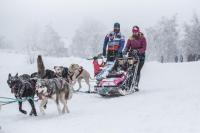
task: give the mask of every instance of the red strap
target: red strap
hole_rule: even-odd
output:
[[[72,78],[74,74],[74,72],[70,77],[70,78],[73,82]]]
[[[75,77],[77,78],[79,75],[80,77],[80,75],[83,71],[83,70],[82,68],[80,72],[79,70],[79,74]]]

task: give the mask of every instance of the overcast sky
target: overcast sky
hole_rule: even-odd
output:
[[[112,30],[114,22],[119,22],[121,25],[121,29],[126,28],[130,28],[130,32],[134,25],[138,25],[143,32],[147,28],[156,24],[159,19],[163,16],[170,17],[176,13],[178,14],[178,23],[181,27],[185,20],[187,23],[191,18],[194,11],[200,16],[200,0],[0,0],[0,35],[8,36],[12,36],[14,37],[21,33],[27,26],[33,23],[38,23],[42,27],[43,27],[51,22],[54,29],[62,36],[70,39],[74,36],[75,31],[79,26],[85,17],[93,17],[99,20],[104,23]]]

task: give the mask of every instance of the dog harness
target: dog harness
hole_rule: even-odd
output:
[[[77,71],[79,71],[79,73],[76,77],[76,78],[80,76],[83,71],[83,69]],[[72,78],[74,74],[74,72],[71,76],[70,74],[70,78],[73,82]],[[69,74],[73,72],[68,71],[69,73]]]

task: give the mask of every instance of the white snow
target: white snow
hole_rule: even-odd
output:
[[[170,63],[146,62],[142,71],[141,81],[139,86],[141,90],[138,92],[130,95],[112,98],[105,98],[95,94],[75,93],[72,98],[68,103],[70,113],[59,116],[56,105],[53,101],[50,100],[45,111],[46,115],[42,116],[39,111],[39,107],[40,101],[35,103],[38,115],[37,117],[32,117],[23,114],[18,111],[18,104],[15,103],[3,106],[0,112],[0,133],[56,133],[60,132],[65,133],[137,133],[188,133],[192,132],[196,133],[200,132],[200,69],[200,62]],[[11,91],[6,82],[9,73],[15,75],[18,71],[19,74],[30,74],[37,71],[37,64],[30,65],[26,63],[26,55],[0,52],[0,97],[15,97],[10,93]],[[58,66],[61,65],[68,67],[72,63],[77,63],[85,68],[91,75],[93,78],[93,65],[91,61],[73,57],[69,58],[62,58],[42,57],[46,68],[53,70],[54,65]],[[27,101],[23,105],[23,109],[30,113],[31,107]],[[83,81],[82,83],[83,88],[80,90],[88,90],[87,86]],[[95,83],[91,81],[91,86],[95,86]],[[74,88],[78,90],[78,83]]]

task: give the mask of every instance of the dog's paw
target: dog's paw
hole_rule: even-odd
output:
[[[44,116],[45,116],[45,112],[42,110],[40,110],[41,115]]]
[[[37,116],[37,112],[35,111],[32,113],[36,116]]]
[[[62,115],[61,109],[58,110],[60,116],[61,115]]]
[[[27,114],[27,112],[23,110],[19,111],[23,113],[23,114]]]
[[[70,113],[69,109],[68,111],[67,109],[67,113]]]
[[[33,112],[32,110],[29,115],[32,116]]]
[[[62,112],[63,115],[65,113],[65,109],[63,109]]]

